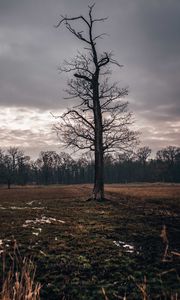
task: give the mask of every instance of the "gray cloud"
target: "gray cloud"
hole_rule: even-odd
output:
[[[109,16],[108,21],[99,25],[98,32],[106,32],[110,35],[100,41],[100,49],[105,50],[109,49],[114,51],[116,58],[125,66],[120,70],[115,69],[113,78],[119,80],[121,84],[130,86],[130,94],[128,98],[130,104],[130,108],[134,111],[138,126],[145,132],[145,128],[152,126],[158,130],[159,126],[166,128],[166,122],[174,122],[178,120],[180,115],[180,41],[179,37],[180,27],[180,0],[154,0],[150,1],[138,0],[96,0],[96,15],[101,16]],[[68,33],[62,28],[57,30],[52,26],[56,24],[61,14],[78,15],[82,13],[87,15],[87,7],[90,1],[76,0],[77,1],[55,0],[51,1],[45,0],[18,0],[14,1],[0,0],[0,106],[5,107],[24,107],[32,111],[38,109],[42,112],[61,109],[71,105],[71,101],[63,100],[66,76],[58,73],[57,66],[66,58],[73,57],[81,45]],[[171,132],[172,135],[165,135],[162,144],[179,143],[178,134]],[[160,144],[156,141],[156,135],[151,132],[152,138],[148,140],[150,146],[155,147]],[[14,140],[20,135],[11,133]],[[32,121],[36,124],[36,115]],[[26,132],[20,132],[24,137]],[[19,114],[16,119],[19,120]]]

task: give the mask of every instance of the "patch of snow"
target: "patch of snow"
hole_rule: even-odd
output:
[[[44,207],[39,206],[37,207],[30,207],[34,201],[33,201],[26,203],[30,206],[23,206],[25,207],[21,206],[22,207],[16,206],[5,207],[1,205],[0,206],[0,210],[10,210],[8,209],[15,210],[24,210],[29,209],[38,210],[42,210],[46,208]],[[41,204],[40,202],[39,204]]]
[[[21,226],[25,228],[26,227],[27,227],[38,224],[52,224],[54,222],[58,222],[64,224],[65,222],[61,220],[59,220],[55,218],[43,216],[44,217],[39,218],[41,219],[36,218],[35,220],[26,220],[24,224]]]
[[[31,205],[36,201],[31,201],[26,203],[29,205]]]
[[[8,209],[0,205],[0,209],[3,210]]]
[[[40,210],[45,208],[43,207],[33,207],[31,208],[26,206],[22,207],[10,206],[12,207],[6,208],[5,209],[19,210],[32,209],[36,209],[36,210],[40,209]]]
[[[32,232],[33,235],[38,236],[39,234],[39,232]]]
[[[43,207],[32,207],[32,209],[40,210],[45,208]]]
[[[42,232],[42,228],[35,228],[33,225],[32,229],[34,230],[32,233],[32,234],[37,236]]]
[[[124,252],[133,253],[135,251],[135,247],[132,245],[124,243],[126,242],[118,241],[113,241],[113,242],[117,247],[121,247],[126,251]]]
[[[11,246],[7,243],[6,242],[11,240],[4,240],[0,239],[0,247],[3,248],[5,248],[2,246],[9,247]],[[4,251],[2,248],[0,251],[0,253],[1,255]]]
[[[15,210],[20,210],[29,209],[29,207],[20,207],[12,206],[6,209],[10,209]]]
[[[47,256],[47,254],[41,250],[39,251],[43,256]]]

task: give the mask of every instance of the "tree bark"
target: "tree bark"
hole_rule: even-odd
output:
[[[7,182],[8,186],[8,189],[12,188],[11,187],[11,180],[9,178]]]
[[[95,130],[95,168],[94,178],[93,199],[96,200],[103,200],[104,198],[104,164],[103,145],[103,135],[102,120],[102,116],[100,103],[99,98],[99,86],[98,77],[99,75],[97,71],[93,85],[93,110],[94,114]]]
[[[94,180],[93,197],[94,200],[99,200],[99,201],[104,199],[104,182],[103,173],[104,167],[103,158],[103,154],[101,150],[100,149],[96,149],[95,154],[95,169]]]

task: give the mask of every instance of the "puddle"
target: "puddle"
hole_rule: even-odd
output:
[[[133,245],[125,243],[126,242],[118,241],[113,241],[113,245],[114,244],[118,247],[124,248],[123,249],[124,251],[128,253],[134,253],[135,251],[135,247]]]

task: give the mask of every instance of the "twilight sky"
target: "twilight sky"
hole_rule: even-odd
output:
[[[53,25],[57,24],[60,14],[75,16],[80,14],[87,15],[88,7],[93,2],[86,0],[0,0],[0,147],[19,146],[27,153],[36,157],[41,150],[54,150],[61,151],[56,135],[52,130],[53,119],[51,112],[57,115],[64,109],[73,105],[72,101],[64,100],[67,75],[58,73],[58,67],[64,60],[75,56],[78,49],[81,50],[83,45],[78,42],[69,32],[62,28],[55,29]],[[180,0],[175,0],[96,0],[95,13],[97,17],[108,16],[108,20],[98,27],[97,32],[105,32],[109,34],[100,41],[100,48],[104,51],[112,49],[116,59],[125,66],[119,70],[115,68],[113,78],[123,86],[129,86],[130,93],[128,97],[129,107],[134,113],[136,121],[136,126],[142,133],[141,137],[142,145],[149,145],[154,151],[169,145],[180,146]]]

